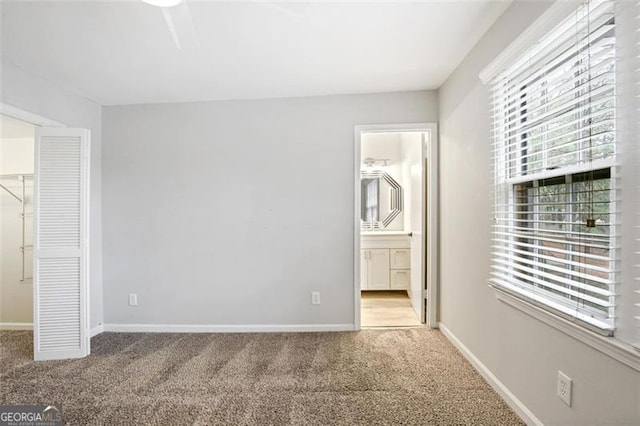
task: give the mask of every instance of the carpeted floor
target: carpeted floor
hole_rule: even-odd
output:
[[[327,425],[386,424],[417,425],[522,425],[521,421],[440,333],[426,328],[410,328],[338,333],[194,334],[149,334],[105,333],[92,339],[92,355],[85,359],[34,363],[32,359],[32,336],[30,332],[0,331],[0,404],[62,403],[65,421],[70,424],[131,425],[154,424],[172,425],[193,424],[272,425],[299,424]]]

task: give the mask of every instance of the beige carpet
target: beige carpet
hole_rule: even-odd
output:
[[[361,327],[394,327],[421,326],[419,319],[413,309],[406,291],[361,291]]]
[[[31,359],[31,332],[0,331],[0,404],[62,403],[65,421],[70,424],[131,425],[156,424],[311,425],[516,425],[523,424],[440,333],[426,328],[406,328],[337,333],[245,334],[129,334],[104,333],[92,340],[93,355],[85,359],[34,363]]]

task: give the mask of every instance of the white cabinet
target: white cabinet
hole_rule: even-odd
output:
[[[408,290],[410,283],[410,249],[390,249],[390,288],[393,290]]]
[[[410,269],[410,249],[390,249],[390,269]]]
[[[361,288],[368,290],[384,290],[390,288],[389,262],[390,258],[389,250],[385,249],[371,249],[367,250],[361,250]]]
[[[410,270],[407,269],[403,270],[390,270],[390,289],[395,290],[408,290],[410,283]]]
[[[362,237],[361,262],[360,273],[362,290],[408,290],[410,282],[410,256],[409,241],[407,236],[392,237],[381,235]]]

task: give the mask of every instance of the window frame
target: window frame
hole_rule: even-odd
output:
[[[561,104],[560,112],[546,117],[548,105],[553,102],[549,96],[549,87],[555,88],[566,85],[548,76],[540,77],[533,86],[510,80],[500,83],[494,96],[500,100],[493,109],[494,140],[496,151],[494,159],[494,182],[497,200],[502,208],[509,211],[503,219],[507,228],[502,231],[508,234],[515,234],[517,210],[515,189],[517,185],[534,184],[544,180],[564,179],[600,170],[608,170],[611,184],[610,197],[610,214],[612,218],[617,214],[615,201],[616,185],[616,118],[615,91],[617,87],[614,79],[611,111],[615,114],[611,119],[612,124],[614,155],[584,161],[585,140],[590,139],[593,126],[593,117],[602,115],[590,110],[592,103],[591,95],[585,98],[585,86],[590,94],[592,81],[592,64],[583,64],[584,58],[578,56],[572,67],[576,72],[568,91],[559,93],[556,98],[569,98],[569,104]],[[615,300],[611,300],[607,318],[594,318],[593,314],[582,312],[575,306],[576,313],[572,315],[570,299],[553,296],[547,291],[537,292],[538,286],[530,285],[528,289],[523,279],[514,278],[513,266],[510,271],[502,271],[511,275],[506,284],[495,284],[507,291],[509,287],[519,297],[523,297],[544,309],[577,322],[582,326],[607,336],[613,336],[615,332]],[[572,128],[561,135],[577,135],[576,139],[568,144],[575,146],[569,153],[558,155],[549,155],[554,150],[546,145],[548,138],[542,137],[541,165],[532,166],[532,153],[537,145],[530,143],[539,135],[531,135],[531,131],[541,127],[547,129],[553,125],[562,129],[568,124],[559,124],[558,118],[567,119]],[[519,262],[514,250],[516,237],[512,236],[506,241],[499,242],[499,250],[505,250],[513,263]],[[614,271],[617,260],[615,232],[609,238],[610,270]],[[549,160],[575,155],[576,160],[567,165],[549,167]],[[529,105],[535,105],[532,110],[542,112],[543,119],[536,119],[529,111]],[[572,200],[566,199],[567,215],[571,215],[574,204]],[[565,67],[559,62],[549,72],[550,76]],[[492,271],[496,270],[496,253],[492,257]],[[527,127],[527,122],[533,118],[536,125]],[[615,283],[618,277],[612,272],[610,279]],[[571,103],[572,98],[581,100],[575,104]],[[570,216],[565,224],[573,224]],[[589,106],[589,114],[585,116],[586,106]],[[573,193],[571,188],[566,194]],[[572,113],[574,107],[579,109]],[[548,33],[543,36],[548,39]]]
[[[640,188],[632,182],[633,176],[640,177],[640,148],[637,144],[640,125],[638,114],[640,110],[637,82],[630,79],[640,76],[640,47],[640,35],[636,31],[635,17],[640,11],[640,3],[615,3],[616,29],[616,49],[621,51],[616,58],[616,117],[615,121],[617,129],[615,134],[624,156],[618,167],[610,162],[594,161],[594,168],[611,167],[612,178],[618,182],[624,197],[624,202],[614,207],[622,216],[619,227],[622,233],[612,245],[622,252],[621,265],[615,272],[624,282],[620,289],[620,304],[623,309],[620,333],[622,340],[617,337],[606,337],[565,317],[539,307],[522,298],[489,283],[493,290],[497,300],[523,312],[544,323],[640,372],[640,317],[636,320],[640,310],[635,310],[634,305],[640,298],[634,292],[640,293],[640,285],[632,281],[639,278],[637,271],[640,255],[640,221],[639,211],[633,209],[634,205],[640,207]],[[490,63],[480,72],[479,77],[484,84],[490,84],[496,76],[509,66],[542,37],[553,30],[581,5],[575,3],[556,1],[547,10],[513,41]],[[564,173],[578,173],[583,171],[579,166],[565,169]],[[494,197],[504,192],[504,187],[494,186]],[[519,177],[510,183],[522,182],[528,179]],[[497,166],[493,173],[501,173]],[[633,335],[638,335],[638,341],[633,340]],[[624,245],[618,249],[618,241]],[[631,236],[633,229],[638,233]]]

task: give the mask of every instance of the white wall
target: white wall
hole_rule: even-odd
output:
[[[521,312],[496,300],[494,293],[488,286],[491,244],[490,237],[491,210],[490,193],[490,132],[489,89],[481,84],[477,74],[547,8],[548,2],[515,2],[470,53],[439,91],[440,105],[441,155],[440,221],[441,321],[539,420],[548,425],[622,425],[640,424],[640,373]],[[556,395],[556,376],[559,369],[573,379],[573,407],[567,407]]]
[[[31,324],[33,320],[33,289],[31,280],[22,281],[22,255],[20,249],[22,242],[22,221],[20,216],[22,204],[4,190],[0,188],[0,324],[13,323]],[[0,174],[32,174],[34,163],[34,148],[33,129],[24,129],[31,132],[31,137],[22,137],[0,138]],[[0,183],[18,196],[22,196],[22,182],[13,178],[9,179],[5,178]],[[25,186],[26,213],[32,212],[33,179],[26,179]],[[25,244],[32,244],[33,228],[32,216],[26,216],[26,223]],[[31,278],[32,249],[26,249],[25,254],[26,269],[25,278]]]
[[[364,133],[361,137],[361,156],[363,160],[368,157],[379,159],[390,159],[389,164],[398,164],[402,159],[400,140],[401,133],[391,133],[382,132],[378,133]]]
[[[421,216],[419,202],[411,203],[415,199],[419,200],[420,193],[411,187],[412,173],[412,165],[419,164],[422,153],[421,142],[422,132],[381,132],[379,133],[364,133],[361,137],[361,156],[363,160],[368,157],[379,159],[390,159],[388,166],[375,165],[376,169],[384,170],[402,186],[404,200],[403,213],[391,222],[385,230],[402,230],[411,231],[411,214]],[[418,209],[413,211],[414,207]]]
[[[40,76],[32,75],[8,62],[2,60],[0,80],[0,102],[62,123],[70,127],[86,128],[91,130],[91,180],[90,231],[91,235],[90,248],[91,253],[90,264],[90,278],[91,282],[90,291],[91,302],[90,309],[90,323],[92,328],[102,323],[103,313],[102,290],[102,230],[101,207],[101,141],[102,137],[101,120],[102,109],[100,105],[73,92],[56,86]]]
[[[103,157],[105,318],[106,324],[244,324],[248,325],[353,324],[354,125],[437,121],[437,98],[434,92],[401,93],[246,101],[213,102],[105,107],[103,111],[104,144]],[[311,306],[311,291],[321,291],[322,305]],[[128,293],[138,293],[139,307],[128,307]]]

